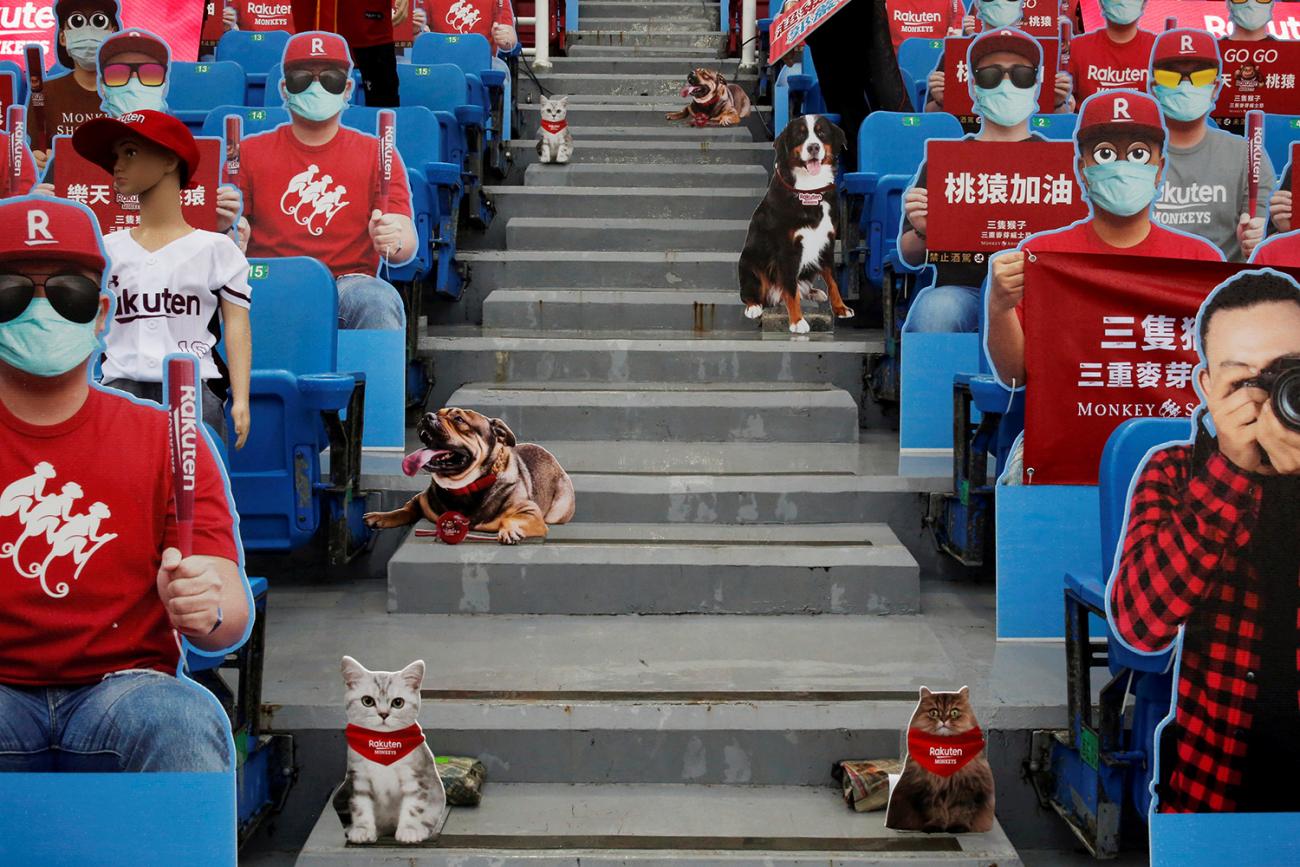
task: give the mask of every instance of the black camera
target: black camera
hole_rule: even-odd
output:
[[[1300,432],[1300,357],[1288,357],[1278,359],[1261,371],[1255,378],[1242,383],[1242,387],[1255,387],[1268,391],[1273,413],[1284,426],[1293,431]]]

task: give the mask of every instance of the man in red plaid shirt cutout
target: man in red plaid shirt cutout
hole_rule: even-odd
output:
[[[1265,270],[1240,273],[1212,293],[1201,311],[1198,385],[1206,404],[1196,423],[1194,442],[1156,449],[1138,475],[1129,509],[1126,537],[1110,591],[1110,616],[1119,635],[1138,652],[1162,652],[1183,632],[1174,719],[1163,730],[1160,757],[1159,809],[1163,812],[1271,812],[1300,810],[1300,598],[1300,402],[1300,377],[1293,373],[1291,399],[1278,399],[1277,374],[1300,367],[1300,286],[1279,272]],[[1206,414],[1213,422],[1214,435],[1205,425]]]

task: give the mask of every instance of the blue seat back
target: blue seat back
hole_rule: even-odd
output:
[[[279,85],[283,77],[282,65],[278,62],[271,66],[266,75],[265,88],[262,94],[261,104],[267,107],[283,107],[284,101]],[[359,105],[364,103],[364,90],[361,74],[358,69],[353,68],[351,75],[353,86],[349,99],[351,105]]]
[[[429,109],[422,106],[404,106],[395,109],[397,149],[407,169],[416,169],[431,161],[437,161],[442,150],[441,132],[437,120]],[[353,106],[344,110],[341,120],[344,125],[370,135],[377,134],[379,107]]]
[[[492,68],[492,50],[487,38],[479,34],[448,34],[428,32],[418,35],[411,50],[411,59],[414,64],[427,65],[448,63],[458,67],[467,74],[475,74]]]
[[[232,61],[214,61],[201,63],[173,62],[170,68],[167,99],[168,105],[173,111],[206,111],[222,105],[242,103],[245,94],[246,79],[243,67]]]
[[[455,112],[457,107],[470,104],[465,73],[459,66],[451,63],[422,64],[402,64],[398,66],[402,106],[421,106],[434,111]]]
[[[920,163],[924,158],[926,142],[931,139],[959,139],[964,133],[960,124],[954,116],[939,112],[915,114],[877,111],[867,116],[859,129],[858,138],[859,171],[880,176],[899,174],[915,175]]]
[[[281,62],[285,47],[291,35],[285,31],[246,31],[236,30],[224,33],[218,41],[215,50],[215,58],[219,61],[229,60],[238,63],[247,75],[265,75],[271,67]]]
[[[305,257],[250,260],[250,283],[255,301],[249,310],[253,344],[252,369],[282,369],[297,375],[335,372],[337,360],[337,290],[333,276],[320,261]]]
[[[1265,149],[1280,182],[1284,167],[1291,162],[1291,144],[1300,140],[1300,116],[1275,114],[1266,114],[1264,120],[1264,139]],[[1261,191],[1262,195],[1267,196],[1269,192]]]
[[[242,118],[243,135],[248,136],[273,129],[290,121],[289,112],[282,108],[266,108],[235,105],[224,105],[210,110],[202,128],[202,136],[222,137],[224,133],[224,124],[226,116],[237,115]]]
[[[1048,114],[1046,115],[1035,115],[1030,122],[1030,131],[1053,141],[1073,141],[1078,119],[1076,114]]]

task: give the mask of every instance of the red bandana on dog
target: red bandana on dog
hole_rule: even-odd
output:
[[[951,736],[931,735],[914,728],[908,730],[908,755],[928,771],[943,777],[951,776],[980,754],[984,746],[983,734],[978,726],[963,735]]]
[[[547,132],[553,134],[559,133],[567,127],[567,120],[553,121],[543,119],[540,122],[541,128]]]
[[[403,729],[391,732],[374,731],[354,724],[347,724],[345,734],[349,748],[369,760],[385,765],[390,765],[404,757],[426,741],[419,724],[413,724]]]

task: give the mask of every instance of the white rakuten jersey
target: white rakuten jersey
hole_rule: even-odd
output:
[[[220,376],[212,354],[220,332],[218,314],[221,299],[248,308],[251,300],[247,260],[233,240],[225,235],[198,229],[154,252],[147,251],[132,238],[129,229],[110,233],[103,239],[110,270],[109,288],[116,300],[112,324],[108,331],[103,369],[105,379],[122,378],[145,382],[162,382],[163,360],[169,353],[186,352],[199,357],[201,378],[214,379]]]

